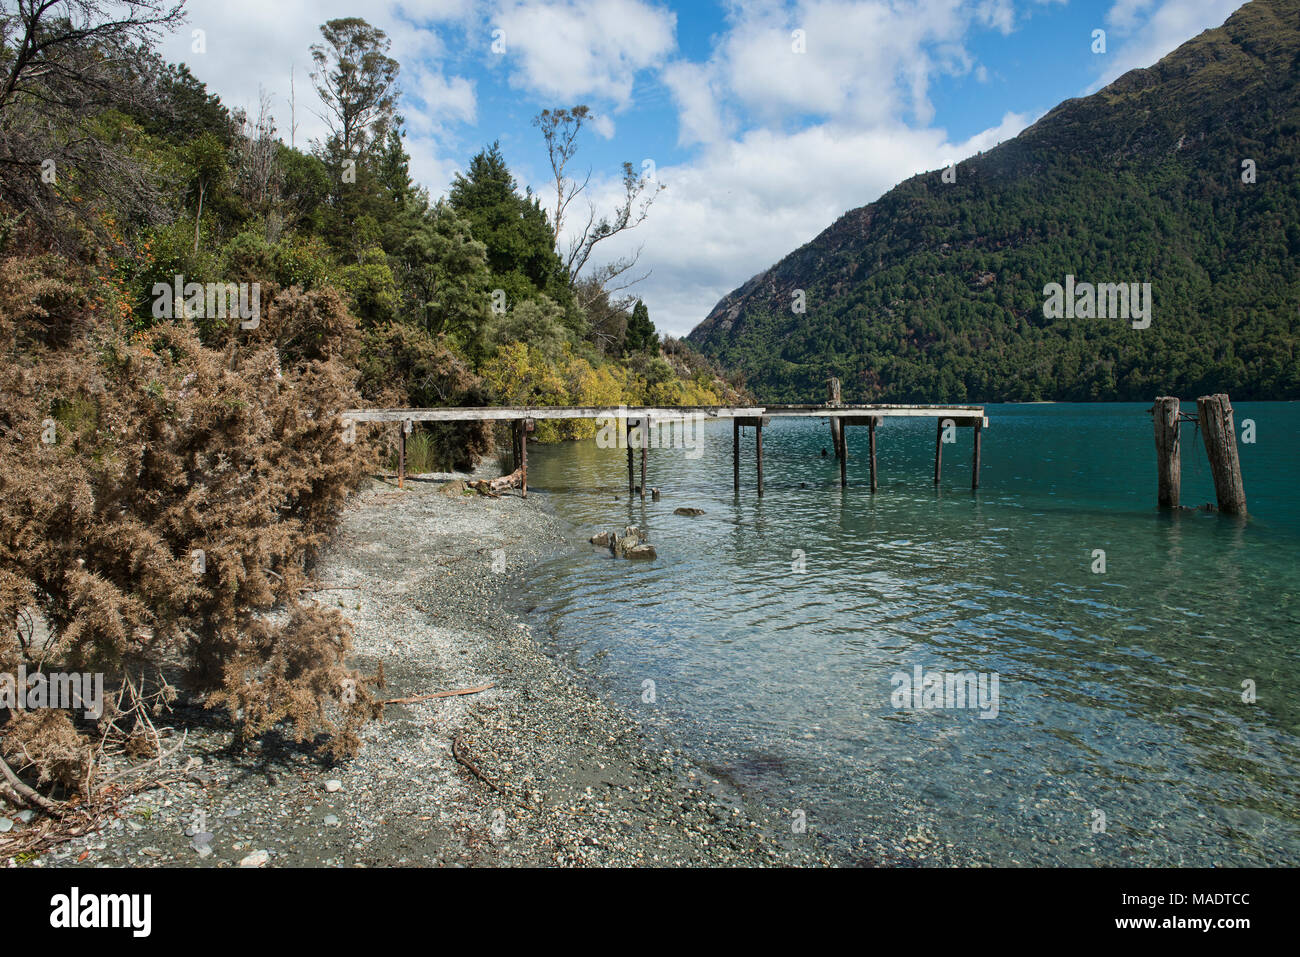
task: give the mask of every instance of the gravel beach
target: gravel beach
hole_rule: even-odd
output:
[[[126,800],[102,830],[67,842],[25,863],[36,866],[454,866],[811,865],[827,863],[814,833],[793,834],[788,810],[750,807],[735,791],[693,766],[679,751],[652,743],[630,717],[598,699],[538,645],[514,597],[531,566],[563,549],[587,548],[586,535],[549,513],[536,497],[447,494],[455,489],[439,476],[409,480],[404,490],[379,479],[355,496],[316,573],[328,588],[312,597],[343,610],[355,624],[354,664],[368,674],[382,661],[389,699],[491,685],[478,693],[387,706],[384,718],[365,727],[358,757],[331,767],[307,750],[273,738],[237,754],[229,749],[230,731],[221,716],[189,705],[176,716],[191,731],[185,754],[200,761],[176,781]]]

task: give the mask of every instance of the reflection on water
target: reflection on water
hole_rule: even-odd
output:
[[[971,858],[997,863],[1300,864],[1300,720],[1297,581],[1300,525],[1287,497],[1300,460],[1300,406],[1284,403],[1240,403],[1236,416],[1256,420],[1259,441],[1240,447],[1252,518],[1243,521],[1200,512],[1158,513],[1151,422],[1141,405],[990,406],[978,493],[970,492],[970,430],[945,450],[942,487],[932,486],[934,424],[890,422],[878,431],[880,493],[867,491],[866,429],[849,429],[849,490],[841,492],[825,422],[776,420],[765,431],[765,496],[754,494],[752,434],[743,441],[742,491],[732,492],[729,423],[710,424],[702,458],[664,449],[650,453],[648,484],[662,489],[662,502],[628,500],[625,453],[586,442],[538,449],[530,458],[530,485],[585,533],[632,523],[647,529],[660,557],[652,563],[619,562],[583,547],[543,568],[533,594],[559,653],[573,657],[596,684],[758,800],[807,812],[809,824],[846,860],[867,860],[921,832]],[[895,674],[928,671],[999,676],[999,715],[987,721],[975,709],[899,709],[891,699]],[[1214,500],[1204,449],[1188,425],[1182,454],[1184,502]],[[705,508],[703,517],[673,516],[679,505]],[[655,703],[641,701],[646,678],[655,682]],[[1251,681],[1258,700],[1242,701]]]

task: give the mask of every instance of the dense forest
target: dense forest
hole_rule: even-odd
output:
[[[383,679],[349,669],[350,623],[337,611],[301,599],[314,560],[351,492],[390,455],[394,429],[344,425],[340,412],[362,406],[718,404],[735,392],[708,362],[679,341],[659,341],[647,304],[627,295],[636,262],[603,260],[601,243],[645,219],[656,189],[624,170],[625,200],[575,235],[559,225],[578,189],[569,174],[589,112],[584,106],[541,111],[535,123],[551,157],[557,193],[554,209],[518,184],[497,144],[486,144],[438,201],[412,180],[404,141],[398,64],[385,34],[358,17],[328,21],[312,49],[311,83],[330,133],[308,145],[283,137],[265,99],[256,116],[226,107],[187,67],[160,59],[157,41],[184,21],[183,5],[163,0],[26,0],[0,5],[0,602],[0,672],[84,667],[108,675],[111,711],[91,725],[63,710],[0,710],[0,797],[48,810],[51,798],[93,800],[105,753],[153,754],[150,717],[174,697],[173,679],[228,716],[244,741],[276,730],[339,755],[355,749],[358,727],[376,713],[371,689]],[[425,468],[468,467],[497,448],[489,425],[434,426],[412,439]],[[539,440],[573,437],[596,426],[590,421],[540,425]]]
[[[1300,398],[1300,68],[1300,0],[1253,0],[1223,25],[1188,42],[1152,68],[1132,71],[1091,97],[1066,101],[1011,141],[954,166],[911,178],[868,206],[852,210],[812,241],[724,298],[688,339],[726,367],[742,370],[760,401],[823,401],[828,375],[841,376],[848,401],[1147,400],[1162,393],[1189,396],[1224,391],[1239,399]],[[1044,288],[1070,277],[1094,283],[1150,283],[1153,307],[1149,328],[1140,329],[1119,318],[1046,318]]]

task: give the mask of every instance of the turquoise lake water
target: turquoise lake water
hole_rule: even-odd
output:
[[[651,450],[647,485],[662,489],[661,502],[627,500],[625,452],[588,441],[530,449],[529,485],[586,534],[636,523],[659,550],[654,562],[627,562],[583,546],[542,567],[527,597],[556,654],[573,662],[594,686],[752,799],[783,815],[802,811],[809,832],[846,863],[888,860],[891,847],[925,853],[925,841],[951,846],[960,858],[997,864],[1300,865],[1300,517],[1294,499],[1300,464],[1300,404],[1296,403],[1236,403],[1237,434],[1252,419],[1256,441],[1238,444],[1251,516],[1244,520],[1203,512],[1162,513],[1155,508],[1155,453],[1147,405],[988,405],[979,491],[970,491],[970,429],[944,448],[943,482],[933,486],[934,422],[890,420],[878,430],[879,492],[867,489],[867,429],[849,428],[849,488],[841,492],[825,420],[775,420],[764,430],[765,495],[755,495],[752,429],[742,440],[742,493],[732,491],[731,423],[710,423],[698,459],[679,449]],[[998,678],[997,708],[919,707],[897,698],[898,676],[917,669]],[[1197,505],[1215,500],[1201,436],[1188,424],[1183,433],[1183,503]],[[672,514],[680,505],[705,509],[695,519]]]

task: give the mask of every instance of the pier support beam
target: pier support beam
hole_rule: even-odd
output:
[[[974,421],[973,430],[972,476],[972,490],[979,489],[979,478],[981,453],[982,419]]]
[[[839,447],[837,451],[839,458],[840,476],[841,488],[845,490],[847,483],[847,454],[846,429],[844,421],[833,418],[833,422],[839,421],[838,437]]]
[[[515,424],[515,446],[519,453],[519,458],[515,459],[515,468],[519,469],[519,492],[524,498],[528,498],[528,434],[532,429],[533,419],[516,419]]]
[[[1198,420],[1210,462],[1219,510],[1226,514],[1246,514],[1246,499],[1236,444],[1233,411],[1226,393],[1197,398]]]
[[[628,471],[628,489],[629,497],[634,491],[634,448],[632,439],[633,429],[633,420],[629,418],[626,422],[627,467]]]
[[[641,419],[641,430],[640,471],[640,497],[643,501],[646,496],[647,468],[647,460],[649,440],[650,419]]]
[[[755,425],[756,447],[757,483],[757,491],[760,498],[763,493],[763,447],[762,436],[763,420],[760,416],[756,421]]]
[[[1180,503],[1181,469],[1180,431],[1180,401],[1178,397],[1163,396],[1156,398],[1153,410],[1155,444],[1157,453],[1158,493],[1158,506],[1164,508],[1178,508]]]
[[[936,486],[940,484],[941,474],[942,448],[942,442],[944,431],[944,419],[939,419],[937,423],[936,442],[934,464],[934,477],[933,481]]]
[[[843,463],[845,455],[844,426],[843,421],[836,417],[830,417],[830,426],[832,442],[835,456]],[[828,405],[832,407],[842,406],[841,387],[840,379],[831,376],[828,380]]]
[[[877,421],[874,417],[868,425],[869,435],[869,457],[870,479],[870,491],[874,494],[877,490],[877,470],[876,447],[876,429]]]
[[[740,426],[738,421],[733,418],[733,479],[735,492],[739,493],[740,487]]]
[[[403,488],[406,468],[406,451],[407,421],[399,422],[399,458],[398,469],[399,489]]]

